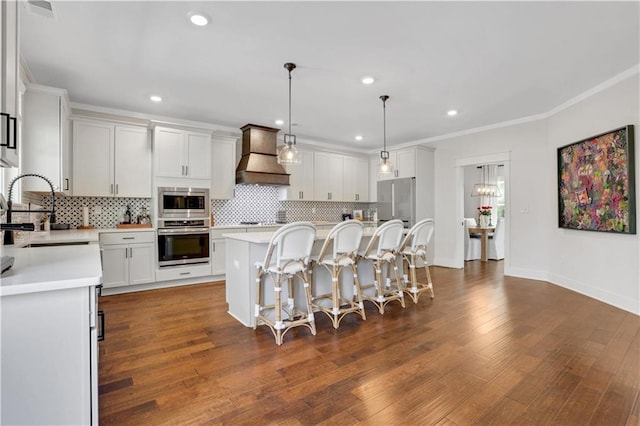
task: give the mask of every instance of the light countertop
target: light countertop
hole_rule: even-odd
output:
[[[257,232],[237,233],[223,234],[223,237],[256,244],[268,244],[273,236],[274,232]],[[332,229],[321,229],[316,231],[316,240],[324,240]],[[376,227],[365,227],[364,230],[363,237],[371,237],[375,231]]]
[[[3,274],[0,280],[0,296],[7,296],[98,285],[102,283],[102,272],[99,247],[97,244],[67,246],[22,248],[15,246],[3,246],[2,254],[16,257],[13,267]]]
[[[39,231],[33,232],[21,232],[15,236],[15,246],[25,246],[31,244],[61,244],[98,243],[100,233],[123,232],[149,232],[155,230],[152,228],[98,228],[100,229],[82,230],[73,229],[69,230]]]

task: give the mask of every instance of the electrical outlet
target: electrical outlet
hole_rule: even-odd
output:
[[[311,212],[312,214],[316,214],[316,208],[314,207],[312,207]]]
[[[101,206],[95,206],[94,209],[94,215],[96,216],[101,215],[102,211]]]
[[[341,212],[346,214],[347,213],[347,209],[345,208],[344,208],[341,210],[343,211]]]

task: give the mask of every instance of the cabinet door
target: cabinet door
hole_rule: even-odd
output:
[[[236,159],[236,150],[235,141],[222,141],[213,139],[212,143],[211,180],[210,199],[230,199],[234,198]]]
[[[342,201],[344,196],[343,181],[343,155],[316,152],[314,155],[314,199],[320,201]]]
[[[0,56],[0,74],[1,78],[0,85],[3,89],[0,93],[0,108],[2,112],[9,114],[17,119],[18,113],[18,101],[19,93],[18,89],[19,71],[19,18],[20,2],[16,1],[2,1],[0,4],[0,45],[2,45],[2,53]],[[4,146],[0,146],[0,156],[4,166],[18,167],[19,163],[19,158],[18,151],[21,145],[19,140],[17,148],[13,149]],[[4,128],[2,134],[6,134]]]
[[[211,255],[212,271],[212,275],[222,275],[226,274],[226,256],[225,252],[226,248],[226,244],[225,239],[213,239],[211,242]]]
[[[184,131],[159,127],[155,129],[153,145],[154,159],[155,175],[159,177],[184,177],[185,169],[186,165],[184,159],[185,142]]]
[[[52,183],[56,191],[60,191],[63,187],[62,183],[61,162],[62,158],[60,134],[60,96],[41,89],[37,86],[29,85],[24,96],[23,108],[22,145],[22,160],[21,173],[35,173],[47,177]],[[22,184],[22,190],[27,191],[37,191],[50,192],[50,186],[41,179],[25,179]]]
[[[368,182],[369,177],[368,172],[369,165],[368,160],[356,157],[344,156],[344,201],[368,202],[369,183]]]
[[[185,165],[186,166],[185,175],[187,177],[197,179],[210,179],[211,157],[211,136],[207,134],[193,133],[189,132],[186,134],[187,146],[187,150],[186,155],[188,160]]]
[[[115,195],[122,197],[151,197],[151,173],[152,175],[151,162],[152,154],[147,129],[143,128],[123,126],[115,126],[115,150],[114,154],[115,160],[114,166],[115,180]]]
[[[311,151],[304,151],[300,150],[298,153],[301,159],[300,164],[289,165],[285,167],[286,171],[290,174],[290,186],[280,188],[280,200],[301,200],[310,201],[314,199],[314,153]]]
[[[155,267],[156,263],[155,246],[152,242],[147,244],[133,244],[129,246],[129,284],[132,285],[147,283],[155,281]]]
[[[395,164],[396,170],[395,174],[397,178],[415,177],[416,173],[415,165],[416,163],[416,154],[415,149],[411,148],[407,149],[396,151],[396,162]]]
[[[129,278],[128,245],[104,245],[101,249],[101,255],[103,274],[103,286],[106,288],[124,286],[129,284]]]
[[[115,189],[113,185],[113,164],[114,126],[106,123],[95,122],[75,121],[73,129],[73,178],[74,182],[73,191],[73,196],[112,196]]]

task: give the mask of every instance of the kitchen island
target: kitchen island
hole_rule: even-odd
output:
[[[244,325],[248,327],[253,327],[255,323],[254,311],[255,297],[256,262],[260,262],[264,260],[273,232],[248,232],[246,233],[232,233],[223,235],[226,239],[226,298],[229,309],[228,313]],[[324,268],[317,268],[314,272],[314,290],[318,293],[325,293],[330,291],[331,285],[331,277]],[[319,229],[316,233],[316,238],[311,254],[318,254],[331,229]],[[342,281],[342,292],[345,297],[351,298],[353,290],[353,280],[351,274],[344,274]],[[374,276],[372,268],[362,268],[358,266],[358,273],[361,284],[372,282]],[[359,248],[364,249],[375,231],[375,227],[365,227],[362,242]],[[274,297],[273,292],[267,291],[263,296],[266,304],[272,303]],[[296,304],[303,306],[301,291],[296,296]],[[270,288],[268,284],[262,288]],[[267,276],[266,280],[271,280]]]
[[[0,280],[0,291],[1,399],[0,424],[97,424],[98,414],[97,359],[98,361],[96,287],[102,283],[102,274],[99,248],[97,243],[71,246],[39,247],[2,246],[2,255],[15,256],[14,266],[3,274]]]

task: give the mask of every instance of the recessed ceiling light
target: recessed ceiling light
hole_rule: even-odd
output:
[[[205,26],[209,23],[209,19],[206,15],[199,13],[193,13],[188,16],[191,22],[191,23],[197,26]]]
[[[356,137],[355,135],[355,140],[360,141],[364,138],[362,137],[364,136],[358,135]]]
[[[454,116],[458,114],[457,110],[449,110],[447,113],[448,116]]]
[[[361,81],[362,81],[363,84],[368,85],[374,83],[375,79],[373,77],[369,76],[364,76],[366,77],[363,77]]]
[[[157,95],[152,95],[151,97],[150,95],[150,100],[154,102],[158,103],[162,101],[162,97],[161,97]]]
[[[275,124],[278,125],[283,125],[284,123],[284,121],[280,119],[276,120],[275,119]]]

